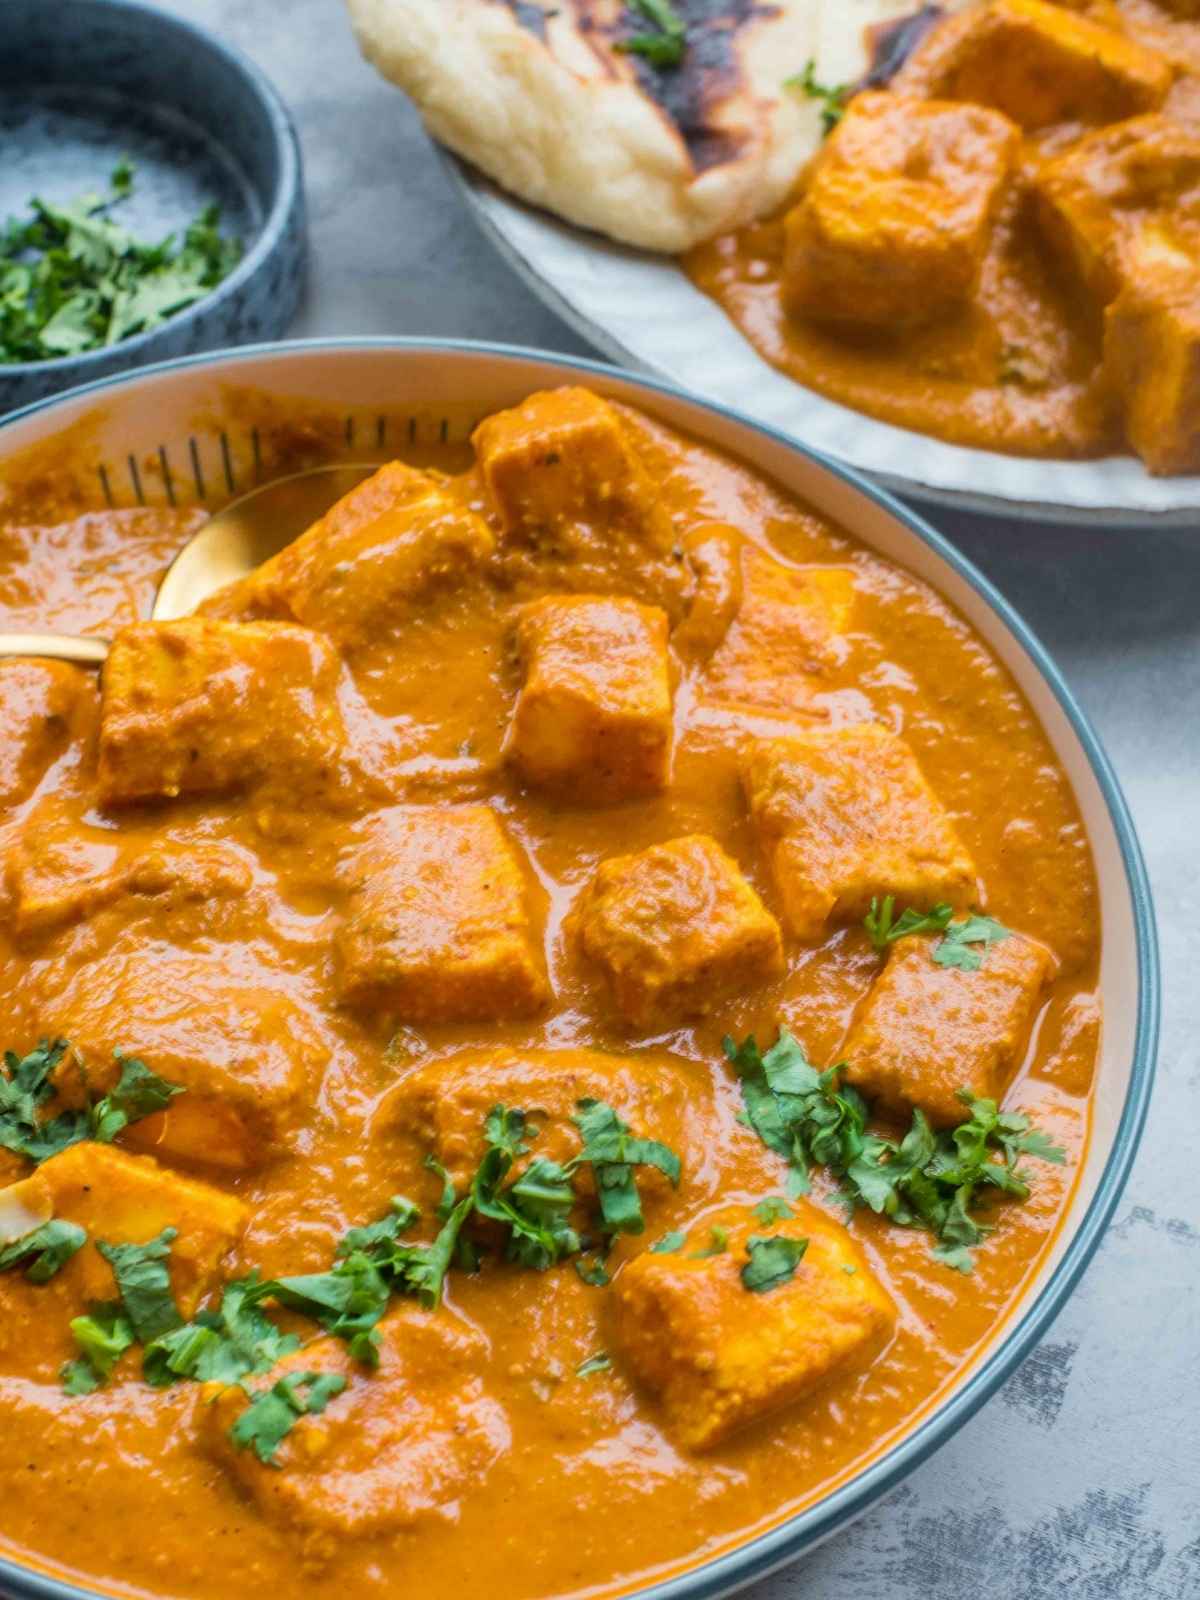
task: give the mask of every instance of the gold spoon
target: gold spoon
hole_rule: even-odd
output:
[[[320,467],[277,480],[236,499],[204,523],[176,556],[163,577],[152,608],[151,620],[169,620],[191,615],[204,600],[224,586],[248,574],[292,542],[353,488],[378,470],[376,466],[355,464]],[[109,654],[109,639],[48,633],[0,634],[0,658],[16,656],[54,658],[86,666],[100,666]]]

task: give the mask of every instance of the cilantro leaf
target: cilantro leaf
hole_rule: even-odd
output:
[[[670,0],[628,0],[629,9],[654,25],[654,31],[635,33],[617,41],[614,46],[617,52],[637,55],[653,66],[660,68],[672,68],[680,65],[687,47],[687,33],[686,24]]]
[[[666,1234],[649,1247],[652,1253],[672,1253],[678,1251],[685,1241],[685,1234],[681,1231],[673,1231]]]
[[[89,1106],[71,1108],[48,1120],[42,1113],[57,1091],[56,1071],[70,1047],[67,1040],[43,1041],[22,1059],[7,1050],[0,1076],[0,1146],[39,1163],[84,1140],[110,1143],[129,1124],[164,1108],[184,1089],[157,1076],[137,1057],[122,1058],[118,1081],[107,1095]]]
[[[765,1224],[792,1217],[793,1213],[791,1206],[781,1197],[770,1196],[757,1203],[753,1209],[758,1220]]]
[[[112,1268],[122,1306],[138,1342],[148,1345],[161,1336],[179,1327],[183,1322],[174,1300],[167,1263],[178,1230],[168,1227],[154,1238],[142,1244],[115,1244],[96,1239],[96,1248]]]
[[[611,1233],[641,1233],[645,1225],[633,1170],[635,1166],[648,1165],[660,1170],[676,1188],[681,1177],[681,1165],[677,1155],[659,1142],[635,1137],[607,1102],[583,1098],[577,1104],[578,1115],[574,1119],[584,1140],[583,1148],[570,1164],[571,1172],[584,1163],[592,1166],[604,1229]]]
[[[273,1296],[274,1284],[254,1273],[226,1285],[218,1308],[199,1311],[194,1320],[158,1335],[143,1351],[143,1378],[154,1387],[165,1387],[181,1377],[201,1382],[214,1381],[229,1385],[249,1374],[268,1371],[279,1359],[299,1348],[300,1340],[295,1334],[284,1334],[262,1309],[262,1303]]]
[[[898,918],[894,916],[895,897],[889,894],[881,901],[873,897],[863,925],[876,950],[881,953],[898,939],[924,932],[944,932],[953,915],[953,908],[943,901],[936,904],[925,914],[910,907],[905,909]]]
[[[1065,1154],[1020,1113],[1001,1113],[994,1102],[959,1091],[970,1117],[953,1129],[934,1132],[921,1110],[914,1107],[909,1128],[900,1141],[870,1131],[871,1109],[857,1091],[843,1082],[844,1063],[819,1072],[807,1059],[801,1043],[783,1029],[775,1045],[763,1055],[752,1036],[739,1045],[726,1038],[725,1052],[741,1081],[747,1121],[767,1146],[789,1161],[789,1185],[794,1192],[807,1192],[811,1170],[823,1167],[839,1180],[841,1197],[851,1211],[862,1204],[900,1226],[924,1228],[936,1237],[935,1257],[961,1271],[970,1271],[970,1252],[991,1229],[971,1213],[980,1192],[992,1188],[1021,1201],[1029,1196],[1028,1178],[1018,1163],[1024,1154],[1061,1162]]]
[[[577,1257],[573,1264],[577,1274],[583,1282],[592,1287],[605,1287],[612,1281],[605,1264],[606,1254],[595,1253],[589,1257],[585,1256]]]
[[[168,1108],[174,1098],[185,1091],[182,1086],[167,1081],[150,1070],[143,1061],[135,1057],[123,1057],[118,1053],[120,1071],[117,1084],[90,1109],[90,1136],[98,1142],[109,1143],[129,1124]]]
[[[178,246],[173,237],[154,243],[144,243],[112,220],[112,214],[133,192],[133,167],[123,158],[113,169],[107,194],[87,194],[64,206],[33,197],[25,220],[11,219],[0,231],[0,362],[25,362],[75,355],[112,344],[154,326],[205,295],[228,275],[241,257],[240,241],[220,234],[218,209],[210,205],[190,224]]]
[[[748,1120],[763,1142],[788,1160],[790,1168],[789,1187],[794,1194],[808,1193],[812,1168],[825,1165],[843,1171],[863,1154],[868,1110],[861,1096],[850,1086],[840,1085],[840,1064],[820,1073],[808,1060],[801,1043],[783,1028],[774,1046],[764,1056],[751,1036],[738,1047],[731,1038],[723,1041],[726,1054],[740,1078]]]
[[[330,1401],[345,1389],[347,1380],[344,1376],[334,1373],[301,1372],[286,1375],[269,1388],[255,1393],[247,1389],[251,1402],[234,1423],[229,1433],[237,1448],[252,1448],[260,1461],[267,1465],[278,1466],[276,1457],[279,1446],[302,1416],[322,1413]]]
[[[378,1356],[374,1329],[388,1308],[391,1292],[388,1280],[375,1260],[362,1251],[353,1251],[328,1272],[294,1276],[276,1280],[271,1285],[273,1296],[280,1305],[311,1318],[332,1334],[346,1341],[355,1357],[370,1365],[377,1364]]]
[[[524,1111],[494,1106],[484,1124],[489,1145],[471,1183],[470,1196],[474,1213],[508,1227],[507,1258],[540,1271],[579,1251],[580,1241],[568,1218],[577,1200],[568,1169],[543,1157],[536,1158],[510,1186],[504,1187],[515,1161],[529,1152],[526,1136],[535,1137]]]
[[[388,1213],[376,1222],[349,1230],[338,1246],[336,1253],[338,1257],[347,1256],[358,1251],[369,1252],[394,1243],[398,1236],[420,1220],[420,1208],[413,1202],[402,1196],[393,1196]]]
[[[60,1039],[53,1041],[43,1040],[23,1058],[9,1050],[4,1053],[4,1070],[0,1074],[0,1146],[18,1154],[27,1154],[30,1143],[37,1140],[41,1134],[40,1113],[45,1104],[55,1094],[54,1073],[69,1047],[67,1041]]]
[[[611,1370],[612,1362],[608,1354],[602,1350],[586,1359],[577,1366],[576,1371],[577,1376],[585,1378],[594,1374]]]
[[[939,966],[970,971],[978,970],[982,966],[984,955],[989,947],[1010,937],[1010,931],[995,919],[980,915],[973,915],[962,922],[950,925],[944,936],[933,949],[932,960]]]
[[[62,1219],[52,1219],[0,1248],[0,1272],[24,1265],[27,1280],[35,1284],[45,1284],[87,1243],[87,1233],[81,1226]]]
[[[769,1236],[752,1235],[747,1240],[746,1249],[749,1260],[741,1269],[741,1280],[748,1291],[763,1294],[791,1280],[808,1247],[808,1239],[781,1235]]]
[[[826,135],[833,131],[842,118],[853,89],[852,85],[844,84],[833,86],[823,84],[816,79],[816,58],[810,58],[801,72],[784,79],[784,88],[799,92],[807,98],[818,102],[821,107],[822,128]]]
[[[726,1229],[718,1225],[710,1227],[710,1244],[692,1254],[692,1259],[706,1259],[726,1252],[728,1248],[728,1234]]]
[[[136,1342],[133,1329],[120,1304],[116,1302],[92,1304],[88,1314],[71,1319],[70,1330],[81,1352],[80,1358],[65,1365],[61,1373],[65,1392],[73,1397],[88,1394],[101,1387],[110,1375],[119,1358]]]
[[[446,1220],[453,1210],[458,1198],[454,1183],[446,1169],[439,1163],[433,1155],[429,1154],[425,1159],[424,1166],[441,1179],[443,1187],[436,1209],[436,1214],[440,1220]]]

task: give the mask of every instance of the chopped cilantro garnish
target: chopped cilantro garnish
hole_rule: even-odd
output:
[[[612,1362],[608,1354],[602,1350],[582,1361],[576,1369],[577,1376],[585,1378],[594,1374],[611,1370]]]
[[[726,1229],[717,1225],[710,1227],[710,1244],[692,1254],[692,1259],[704,1259],[724,1253],[728,1250],[728,1234]]]
[[[270,1371],[282,1357],[301,1348],[298,1335],[283,1332],[266,1312],[269,1303],[304,1316],[345,1341],[351,1356],[369,1366],[378,1364],[378,1326],[394,1294],[413,1295],[431,1310],[439,1303],[450,1266],[478,1266],[478,1252],[462,1234],[468,1219],[478,1215],[507,1227],[506,1258],[538,1270],[570,1257],[583,1280],[598,1285],[610,1281],[604,1264],[615,1231],[639,1231],[644,1225],[632,1170],[650,1164],[678,1183],[680,1168],[677,1156],[657,1142],[636,1138],[608,1105],[581,1100],[577,1120],[585,1144],[566,1166],[539,1157],[509,1182],[512,1169],[536,1134],[523,1111],[496,1106],[485,1119],[485,1152],[464,1194],[432,1156],[426,1163],[440,1178],[439,1229],[432,1241],[414,1243],[401,1236],[421,1219],[415,1203],[397,1195],[384,1217],[346,1232],[329,1271],[265,1280],[256,1273],[226,1285],[218,1306],[204,1308],[185,1324],[174,1304],[167,1265],[174,1229],[145,1244],[96,1244],[113,1269],[121,1300],[72,1324],[83,1356],[63,1369],[66,1392],[79,1396],[100,1386],[121,1354],[135,1342],[143,1344],[143,1379],[157,1388],[182,1379],[247,1387],[246,1378]],[[237,1443],[273,1463],[276,1448],[299,1417],[321,1408],[346,1380],[329,1375],[299,1374],[256,1393],[232,1430]],[[29,1275],[41,1282],[87,1239],[73,1224],[50,1223],[0,1253],[0,1269],[29,1261]],[[582,1240],[567,1219],[577,1200],[571,1177],[583,1164],[592,1166],[604,1229],[600,1242]]]
[[[933,949],[932,959],[939,966],[971,971],[981,968],[984,955],[991,945],[1010,938],[1010,930],[989,916],[973,915],[962,922],[950,925],[942,938]]]
[[[686,24],[670,0],[628,0],[630,10],[636,12],[644,19],[654,24],[654,32],[638,32],[617,41],[614,47],[618,52],[638,55],[657,68],[676,68],[682,61],[687,45]]]
[[[529,1152],[526,1136],[535,1137],[524,1111],[497,1106],[489,1114],[484,1124],[488,1147],[472,1182],[470,1196],[474,1213],[508,1227],[507,1258],[540,1271],[580,1250],[580,1238],[567,1220],[576,1200],[569,1169],[542,1157],[535,1159],[510,1187],[503,1187],[515,1161]]]
[[[793,1277],[808,1245],[808,1239],[778,1235],[768,1237],[756,1235],[748,1237],[746,1249],[749,1260],[741,1269],[741,1281],[750,1292],[763,1293],[782,1285]]]
[[[163,1388],[181,1377],[201,1382],[215,1381],[230,1385],[248,1374],[266,1372],[283,1356],[299,1348],[299,1337],[283,1333],[262,1309],[262,1303],[273,1296],[274,1283],[254,1273],[225,1285],[219,1307],[199,1311],[194,1320],[159,1335],[146,1346],[143,1356],[143,1377],[152,1385]]]
[[[52,1219],[0,1248],[0,1272],[24,1265],[26,1279],[35,1284],[45,1284],[87,1243],[87,1233],[81,1226],[62,1219]]]
[[[576,1272],[582,1281],[592,1287],[605,1287],[612,1281],[606,1266],[606,1255],[598,1252],[590,1255],[577,1257],[573,1263]]]
[[[322,1413],[330,1401],[346,1388],[346,1377],[335,1373],[300,1372],[286,1375],[269,1388],[255,1393],[246,1387],[251,1402],[230,1428],[231,1439],[240,1448],[252,1448],[260,1461],[267,1465],[278,1466],[276,1456],[279,1446],[302,1416]]]
[[[114,344],[134,334],[151,329],[211,291],[228,275],[241,257],[240,241],[220,235],[218,207],[206,207],[185,231],[179,245],[172,235],[157,243],[144,243],[112,220],[112,212],[133,193],[133,168],[124,160],[113,170],[107,194],[88,194],[60,207],[35,197],[29,202],[30,216],[0,225],[0,362],[28,362],[75,355]]]
[[[165,1108],[182,1089],[158,1076],[136,1057],[121,1057],[118,1081],[106,1096],[89,1105],[67,1109],[50,1119],[43,1116],[47,1104],[57,1093],[56,1071],[71,1046],[62,1039],[51,1042],[44,1040],[23,1058],[8,1050],[4,1057],[4,1070],[0,1072],[0,1146],[39,1163],[84,1140],[110,1143],[128,1124]]]
[[[926,914],[908,907],[898,917],[894,917],[895,897],[889,894],[881,901],[872,897],[869,912],[862,923],[876,950],[882,953],[896,940],[919,933],[944,931],[953,916],[953,909],[948,903],[938,902]]]
[[[1027,1176],[1018,1163],[1025,1154],[1060,1163],[1065,1155],[1022,1114],[1000,1112],[994,1102],[958,1091],[971,1116],[956,1128],[935,1133],[920,1109],[913,1109],[911,1127],[900,1142],[868,1131],[870,1109],[860,1093],[842,1081],[844,1063],[819,1072],[808,1060],[800,1043],[783,1029],[775,1045],[763,1054],[752,1036],[739,1046],[727,1038],[724,1049],[740,1078],[748,1123],[768,1146],[789,1161],[792,1190],[806,1193],[812,1168],[824,1167],[839,1179],[842,1197],[851,1210],[860,1203],[902,1226],[923,1227],[935,1235],[937,1259],[961,1271],[970,1271],[970,1251],[991,1229],[971,1214],[977,1192],[993,1187],[1020,1200],[1029,1196]]]
[[[794,1213],[787,1201],[780,1197],[770,1196],[759,1202],[753,1208],[756,1216],[760,1222],[766,1224],[791,1217]]]
[[[971,971],[980,969],[987,948],[1009,937],[1010,931],[993,918],[975,913],[954,924],[952,907],[945,903],[937,903],[927,914],[908,907],[896,918],[894,896],[888,895],[881,901],[874,897],[863,925],[877,951],[883,952],[898,939],[922,933],[940,933],[944,936],[933,946],[932,959],[937,965]]]
[[[67,1395],[78,1396],[94,1392],[107,1380],[120,1357],[136,1342],[134,1331],[119,1302],[92,1304],[88,1314],[72,1319],[70,1326],[72,1334],[81,1352],[81,1357],[65,1365],[62,1370],[63,1387]]]
[[[45,1104],[55,1094],[53,1074],[69,1047],[65,1040],[44,1041],[22,1058],[9,1049],[4,1056],[4,1070],[0,1075],[0,1146],[18,1154],[29,1154],[29,1145],[42,1137],[47,1125],[41,1122],[40,1113]]]
[[[634,1166],[649,1165],[662,1172],[675,1187],[680,1182],[681,1166],[677,1155],[657,1141],[633,1137],[611,1106],[601,1101],[585,1099],[578,1102],[576,1122],[584,1139],[584,1147],[568,1166],[569,1172],[584,1164],[592,1165],[605,1230],[609,1232],[641,1233],[645,1225],[633,1171]]]
[[[651,1253],[672,1253],[678,1251],[685,1241],[685,1234],[681,1231],[671,1231],[650,1246]]]
[[[122,1307],[138,1341],[145,1346],[181,1325],[182,1319],[174,1300],[167,1263],[178,1230],[166,1227],[157,1237],[141,1244],[131,1243],[114,1244],[96,1239],[96,1248],[112,1268]]]
[[[845,112],[848,101],[853,91],[851,84],[831,86],[820,83],[816,78],[816,61],[811,57],[802,71],[785,79],[784,87],[798,92],[820,104],[823,131],[827,135],[837,126]]]
[[[338,1257],[347,1256],[357,1251],[370,1252],[382,1246],[390,1245],[397,1237],[420,1219],[420,1208],[413,1202],[402,1196],[393,1196],[388,1213],[374,1223],[350,1229],[343,1238],[336,1251]]]
[[[118,1080],[113,1089],[93,1106],[89,1111],[90,1138],[102,1143],[111,1143],[123,1129],[131,1123],[166,1109],[176,1096],[184,1092],[183,1088],[158,1076],[136,1057],[123,1057],[118,1053],[120,1068]]]

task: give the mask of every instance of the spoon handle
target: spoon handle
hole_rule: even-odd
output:
[[[42,633],[18,634],[0,634],[0,658],[19,657],[51,658],[75,663],[82,666],[101,666],[106,659],[110,648],[110,641],[101,638]]]

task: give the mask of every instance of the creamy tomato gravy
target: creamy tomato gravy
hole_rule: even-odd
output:
[[[976,862],[992,916],[1049,946],[1058,963],[1006,1104],[1027,1109],[1068,1152],[1064,1167],[1037,1165],[1029,1202],[994,1207],[995,1228],[967,1278],[934,1262],[928,1236],[857,1213],[849,1228],[898,1309],[895,1334],[877,1360],[700,1455],[677,1446],[656,1403],[621,1366],[580,1379],[578,1364],[612,1343],[607,1289],[586,1286],[567,1262],[541,1274],[488,1259],[477,1276],[450,1274],[447,1305],[479,1333],[476,1376],[507,1425],[488,1471],[401,1529],[376,1538],[316,1537],[268,1515],[209,1446],[194,1384],[155,1392],[140,1382],[135,1351],[95,1396],[66,1398],[56,1373],[73,1350],[53,1284],[39,1291],[8,1273],[0,1361],[0,1539],[8,1556],[107,1590],[227,1600],[273,1590],[327,1597],[419,1591],[435,1600],[490,1586],[517,1600],[612,1591],[683,1568],[776,1522],[879,1454],[952,1384],[1036,1271],[1068,1199],[1088,1137],[1090,1085],[1099,1036],[1097,895],[1089,847],[1067,780],[1021,694],[968,624],[935,593],[737,462],[631,414],[627,423],[682,542],[702,523],[721,522],[789,568],[840,567],[852,577],[853,611],[838,658],[824,665],[808,714],[835,723],[873,718],[904,735]],[[518,679],[509,644],[515,594],[478,581],[357,650],[341,696],[357,752],[396,802],[487,802],[532,864],[552,1004],[532,1021],[418,1024],[361,1014],[341,1003],[330,943],[346,897],[334,870],[348,838],[345,816],[264,810],[233,794],[103,810],[96,799],[96,690],[85,681],[70,729],[42,777],[0,818],[0,851],[7,857],[37,836],[76,845],[75,872],[87,877],[119,850],[144,855],[223,847],[241,866],[237,892],[117,893],[42,935],[17,941],[0,928],[0,992],[14,1049],[60,1031],[85,990],[95,1030],[162,1070],[162,992],[181,991],[180,1028],[219,1029],[231,989],[283,998],[287,1008],[245,1017],[261,1067],[301,1046],[312,1071],[293,1143],[245,1173],[195,1165],[192,1174],[245,1201],[251,1221],[223,1276],[323,1271],[345,1230],[380,1215],[397,1191],[433,1206],[439,1186],[396,1126],[396,1088],[458,1051],[594,1049],[627,1054],[648,1083],[668,1056],[689,1084],[680,1188],[644,1189],[647,1235],[618,1241],[609,1267],[726,1203],[783,1192],[783,1164],[737,1121],[741,1097],[721,1054],[721,1036],[792,1029],[818,1064],[831,1063],[881,964],[859,926],[835,927],[815,946],[787,940],[784,975],[701,1018],[650,1032],[626,1029],[572,936],[569,914],[601,861],[692,832],[718,839],[774,907],[736,776],[737,745],[749,730],[778,728],[778,710],[706,707],[704,654],[677,654],[673,781],[660,797],[604,808],[557,804],[515,782],[500,753]],[[25,510],[0,537],[0,627],[107,631],[146,615],[155,582],[197,518],[191,511],[98,512],[37,525]],[[572,586],[551,564],[523,577],[520,598]],[[439,461],[451,473],[469,466],[461,450]]]

